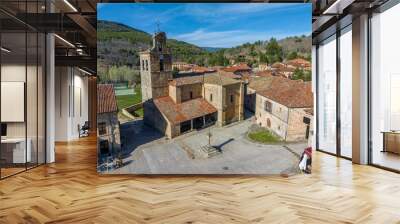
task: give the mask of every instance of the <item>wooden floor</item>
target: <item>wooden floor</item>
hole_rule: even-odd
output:
[[[95,138],[88,138],[79,142],[57,145],[57,163],[37,168],[0,181],[0,223],[165,223],[291,223],[400,223],[400,175],[372,167],[353,165],[347,160],[340,159],[321,153],[314,153],[314,171],[312,175],[301,175],[290,177],[218,177],[206,176],[174,177],[162,176],[154,177],[122,176],[99,176],[96,172],[96,149]]]

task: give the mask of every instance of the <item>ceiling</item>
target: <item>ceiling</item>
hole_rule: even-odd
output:
[[[46,0],[28,0],[1,0],[0,5],[0,23],[4,38],[9,38],[7,47],[13,49],[9,56],[21,54],[27,55],[22,49],[25,45],[25,35],[20,35],[27,30],[30,32],[50,32],[56,34],[55,43],[56,65],[70,65],[77,66],[94,74],[96,73],[96,60],[97,56],[96,47],[96,25],[97,23],[96,4],[101,1],[95,0]],[[31,49],[32,45],[28,45],[28,56]]]

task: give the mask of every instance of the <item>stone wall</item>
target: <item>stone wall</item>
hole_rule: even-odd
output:
[[[257,124],[267,128],[272,131],[283,139],[287,141],[305,141],[306,139],[307,124],[304,123],[304,117],[308,117],[312,120],[312,116],[308,114],[304,111],[305,108],[289,108],[258,94],[256,96],[256,110],[255,115]],[[265,104],[266,100],[272,104],[272,112],[265,111]],[[312,128],[312,124],[310,124],[310,129]]]
[[[244,90],[243,85],[242,83],[239,83],[230,85],[226,86],[223,86],[223,96],[224,94],[223,103],[224,107],[223,124],[228,124],[236,121],[243,120],[244,106]],[[231,101],[231,97],[233,97],[233,101]]]
[[[150,100],[143,103],[144,117],[144,123],[155,128],[160,132],[163,134],[166,134],[168,123],[167,121],[157,108],[152,100]]]
[[[268,99],[256,93],[256,110],[255,115],[257,124],[263,127],[267,128],[276,134],[280,137],[285,140],[288,126],[287,122],[288,118],[288,108],[282,105]],[[265,110],[265,101],[271,102],[272,106],[272,113]]]
[[[218,112],[217,120],[216,124],[219,126],[222,126],[223,124],[223,116],[222,118],[223,112],[223,103],[222,86],[221,86],[214,84],[209,84],[205,83],[203,87],[203,89],[204,99],[216,108]],[[212,98],[211,100],[211,96],[212,94]]]
[[[202,84],[200,83],[196,84],[186,85],[178,87],[180,90],[180,102],[184,102],[188,100],[198,98],[202,98]],[[192,98],[190,97],[190,93],[192,93]]]
[[[97,124],[99,124],[103,122],[106,124],[106,134],[102,135],[99,135],[99,133],[97,129],[98,143],[98,150],[100,150],[100,146],[99,144],[101,140],[106,140],[109,142],[109,146],[110,152],[115,153],[119,152],[121,148],[120,132],[120,128],[117,114],[116,112],[114,113],[105,113],[97,114]]]
[[[290,109],[289,116],[289,123],[288,121],[289,127],[287,133],[287,141],[302,141],[306,140],[307,123],[306,125],[304,122],[304,117],[306,117],[312,120],[312,116],[311,118],[304,110],[306,108],[292,108],[294,109]]]
[[[152,98],[152,92],[151,73],[151,69],[149,65],[150,59],[150,55],[148,54],[140,54],[140,70],[141,82],[142,100],[143,102],[148,100]],[[146,67],[146,60],[148,65]]]

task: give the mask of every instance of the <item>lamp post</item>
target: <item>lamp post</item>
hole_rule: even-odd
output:
[[[209,128],[209,131],[207,135],[208,137],[208,146],[211,147],[211,136],[212,138],[211,128]]]

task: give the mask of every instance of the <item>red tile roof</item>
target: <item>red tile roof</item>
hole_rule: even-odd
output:
[[[310,67],[311,65],[312,64],[308,61],[304,59],[300,58],[298,58],[291,60],[287,61],[287,64],[290,65],[297,67]]]
[[[98,84],[97,87],[97,113],[99,114],[104,113],[117,112],[118,110],[115,94],[114,89],[112,84]]]
[[[191,69],[192,72],[199,73],[209,73],[217,71],[215,69],[199,66],[193,66]]]
[[[173,124],[177,124],[199,117],[216,112],[217,112],[216,108],[209,103],[205,100],[201,98],[198,98],[183,102],[183,103],[176,104],[171,97],[167,96],[166,97],[162,97],[154,99],[154,103],[161,113]]]
[[[275,62],[275,63],[271,65],[271,68],[282,68],[286,66],[284,63],[279,62]]]
[[[227,72],[233,72],[246,71],[250,71],[251,69],[248,65],[244,63],[242,63],[235,65],[226,67],[221,69],[224,71]]]
[[[198,75],[189,76],[179,77],[174,79],[169,82],[170,85],[175,86],[179,86],[188,85],[192,84],[203,83],[204,76],[201,74],[196,74]]]
[[[313,97],[311,89],[311,82],[304,82],[301,80],[292,80],[280,77],[273,77],[273,80],[269,87],[257,93],[271,100],[286,106],[290,108],[308,108],[313,107]]]
[[[223,70],[220,70],[218,73],[219,75],[234,79],[241,79],[241,75],[238,75],[232,72],[227,72]]]

